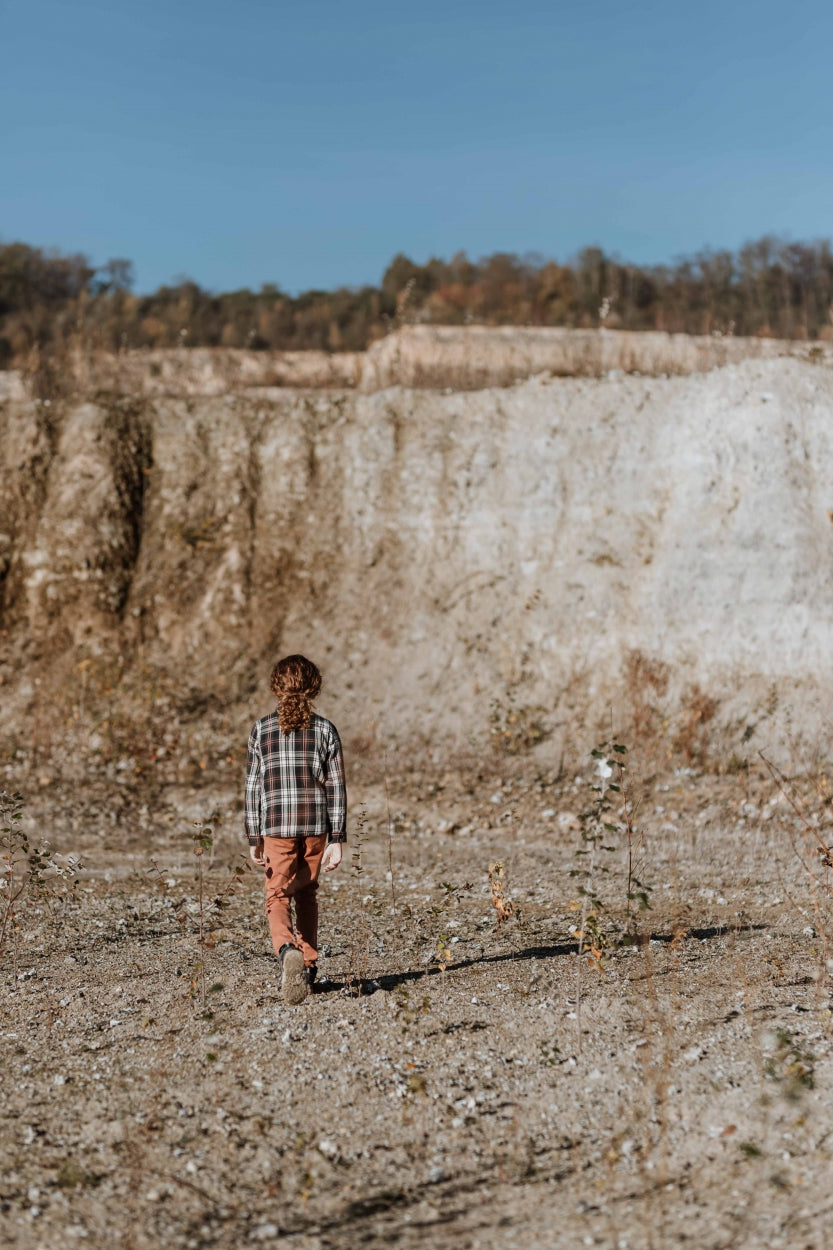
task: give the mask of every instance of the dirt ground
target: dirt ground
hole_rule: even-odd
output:
[[[283,1244],[302,1250],[360,1246],[503,1247],[824,1247],[831,1244],[833,1131],[830,987],[826,972],[826,894],[808,834],[763,771],[720,776],[679,769],[644,782],[638,867],[652,906],[629,922],[625,914],[625,848],[619,832],[594,866],[601,964],[575,944],[588,868],[578,817],[588,804],[590,775],[560,780],[506,760],[488,777],[390,778],[393,880],[389,876],[386,798],[382,784],[352,784],[352,853],[362,832],[361,872],[351,858],[322,884],[322,986],[300,1009],[281,1005],[256,873],[233,876],[241,857],[239,794],[171,787],[151,793],[122,786],[119,821],[111,819],[111,794],[94,788],[55,801],[54,788],[31,793],[23,825],[59,853],[84,856],[78,875],[45,879],[48,892],[21,898],[17,929],[2,954],[0,1241],[16,1248],[119,1245],[137,1250]],[[515,911],[498,930],[487,869],[494,860],[504,864],[504,890]],[[215,809],[213,849],[200,858],[192,852],[191,821],[205,821]],[[811,823],[826,813],[827,781],[803,778]],[[199,943],[199,865],[204,867],[204,946]]]

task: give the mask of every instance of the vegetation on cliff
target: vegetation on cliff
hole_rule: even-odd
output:
[[[18,242],[0,246],[0,367],[30,363],[32,357],[71,346],[110,351],[141,347],[214,346],[278,349],[359,350],[403,323],[536,325],[772,336],[780,338],[833,338],[833,255],[828,241],[793,243],[767,237],[731,251],[704,251],[669,265],[636,266],[589,247],[568,263],[499,253],[474,262],[461,252],[448,261],[433,258],[421,266],[400,253],[388,267],[379,286],[306,292],[293,297],[274,285],[213,294],[187,278],[146,295],[135,294],[132,264],[115,259],[96,269],[84,255],[64,255]]]

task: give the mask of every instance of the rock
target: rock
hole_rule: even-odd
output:
[[[273,1239],[278,1237],[279,1233],[279,1227],[272,1223],[266,1223],[255,1226],[251,1231],[250,1238],[256,1241],[264,1241]]]

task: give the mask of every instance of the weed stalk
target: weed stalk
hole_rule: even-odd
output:
[[[388,858],[393,916],[396,922],[396,900],[393,855],[394,822],[392,817],[390,799],[389,782],[387,762],[387,757],[385,753],[384,766],[384,774],[387,820],[388,832]]]
[[[197,972],[199,979],[201,1003],[204,1012],[206,1007],[205,964],[205,918],[204,895],[204,865],[203,856],[213,848],[213,833],[211,828],[203,825],[202,822],[195,822],[192,834],[193,851],[197,858],[198,872],[198,896],[199,960],[197,966]]]
[[[17,904],[26,888],[26,875],[18,872],[21,858],[27,854],[29,848],[27,838],[21,827],[24,808],[24,798],[19,792],[11,793],[3,790],[0,796],[0,816],[5,846],[3,874],[5,878],[3,917],[0,926],[0,951],[2,951],[10,931],[13,938],[13,967],[16,978],[17,972],[17,949],[15,917]]]

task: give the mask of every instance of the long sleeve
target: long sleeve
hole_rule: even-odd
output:
[[[261,783],[262,761],[260,743],[259,725],[255,724],[249,736],[248,745],[245,796],[245,831],[249,844],[255,844],[261,839],[262,821],[262,787]]]
[[[337,732],[332,725],[326,764],[326,774],[324,784],[330,825],[329,842],[346,842],[346,829],[347,801],[342,746]]]

